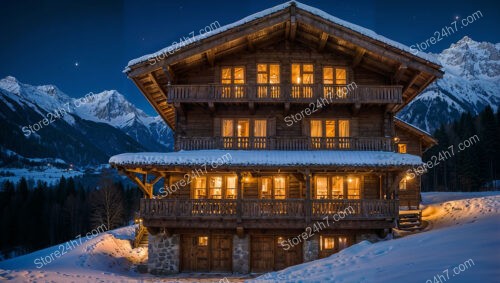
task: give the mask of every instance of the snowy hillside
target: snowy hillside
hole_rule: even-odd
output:
[[[489,104],[495,112],[500,104],[500,43],[477,42],[466,36],[439,54],[434,55],[443,67],[444,76],[432,84],[398,114],[400,118],[427,131],[433,132],[442,123],[449,123],[455,120],[464,112],[478,113]]]
[[[435,275],[443,275],[443,270],[448,269],[450,282],[497,282],[500,277],[500,257],[496,251],[500,250],[500,192],[487,192],[468,195],[463,192],[461,197],[453,193],[430,193],[429,197],[423,192],[423,201],[427,204],[423,212],[423,219],[430,222],[429,231],[404,237],[399,239],[386,241],[373,244],[367,241],[361,242],[327,258],[287,268],[282,271],[266,274],[250,282],[403,282],[407,283],[438,282],[433,280]],[[470,259],[475,263],[467,269],[455,275],[452,270]],[[445,202],[439,203],[431,203],[434,198]]]
[[[500,192],[486,192],[484,193],[424,193],[424,220],[429,221],[428,231],[393,240],[372,244],[366,241],[357,244],[327,258],[291,267],[284,270],[263,275],[256,280],[249,280],[249,282],[417,282],[434,282],[434,275],[442,275],[443,270],[449,269],[450,282],[496,282],[500,276],[499,255],[495,251],[500,250]],[[211,279],[190,278],[191,274],[184,274],[160,277],[147,274],[141,274],[136,271],[136,265],[145,259],[146,251],[141,248],[132,249],[130,241],[133,237],[133,225],[100,234],[94,238],[83,241],[70,251],[38,269],[35,260],[49,255],[59,248],[56,246],[6,261],[0,262],[0,281],[11,282],[134,282],[140,280],[159,282],[228,282],[219,280],[226,276],[229,282],[241,282],[243,277],[224,274],[213,274]],[[452,269],[468,261],[470,263],[467,269],[454,276]]]
[[[16,78],[10,76],[0,80],[0,116],[3,126],[0,135],[0,145],[3,150],[11,150],[26,157],[55,158],[61,158],[67,162],[83,165],[105,163],[110,155],[123,152],[145,151],[165,151],[172,147],[172,132],[160,118],[149,116],[126,100],[124,96],[114,90],[97,93],[90,93],[83,97],[76,99],[70,97],[53,85],[33,86],[19,82]]]

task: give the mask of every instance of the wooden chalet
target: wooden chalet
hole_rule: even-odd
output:
[[[291,1],[250,16],[183,45],[174,46],[131,61],[126,69],[127,74],[175,133],[175,151],[162,153],[130,153],[111,157],[110,164],[135,182],[144,193],[140,206],[141,235],[149,234],[148,269],[151,273],[202,272],[266,272],[324,257],[365,239],[374,240],[383,237],[395,227],[400,209],[418,209],[421,180],[407,177],[406,170],[420,165],[422,153],[437,142],[426,133],[395,118],[395,114],[432,82],[442,76],[441,66],[425,54],[412,54],[408,47],[378,35],[374,32],[336,18],[315,8]],[[283,244],[298,237],[302,240],[287,249]],[[308,231],[320,222],[324,222],[319,231]],[[333,216],[349,211],[342,219]],[[305,232],[310,235],[305,240],[301,235]]]

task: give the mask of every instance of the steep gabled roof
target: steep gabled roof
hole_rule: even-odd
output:
[[[407,46],[379,35],[372,31],[332,16],[318,9],[294,1],[290,1],[244,18],[234,23],[219,28],[205,35],[201,35],[174,46],[170,46],[159,51],[130,61],[125,71],[157,111],[174,131],[175,129],[176,107],[168,102],[168,83],[176,84],[176,76],[206,64],[213,66],[215,62],[239,52],[252,51],[285,40],[291,43],[295,42],[324,53],[338,53],[352,60],[351,68],[363,68],[386,77],[394,85],[402,85],[402,103],[394,105],[391,111],[396,112],[400,110],[433,81],[443,75],[440,65],[429,55],[422,53],[412,54],[411,49]]]
[[[424,52],[418,52],[417,54],[413,54],[413,50],[409,47],[403,44],[387,38],[371,30],[346,21],[331,15],[321,10],[301,3],[297,1],[291,1],[284,3],[251,15],[233,23],[218,28],[208,33],[198,35],[188,41],[188,40],[168,46],[154,53],[145,55],[135,59],[130,60],[124,72],[129,72],[132,66],[145,62],[152,58],[154,58],[173,50],[177,48],[177,52],[188,46],[207,38],[212,37],[223,32],[236,28],[253,21],[284,10],[294,5],[298,8],[320,17],[326,20],[344,27],[352,31],[363,35],[385,44],[432,63],[438,65],[440,64],[438,60],[432,56]]]
[[[402,120],[396,117],[395,118],[395,126],[401,128],[401,129],[419,137],[420,137],[423,143],[424,151],[429,148],[433,146],[438,144],[438,141],[429,133],[421,129]]]

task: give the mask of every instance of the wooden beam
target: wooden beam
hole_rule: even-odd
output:
[[[408,68],[407,67],[405,64],[399,64],[399,65],[392,78],[393,82],[397,84],[400,81],[401,77]]]
[[[363,57],[366,52],[366,49],[360,48],[356,48],[356,53],[353,60],[352,64],[352,68],[354,68],[358,66],[361,61]]]
[[[215,58],[215,54],[213,50],[209,50],[205,53],[206,55],[207,61],[209,64],[209,65],[213,67],[214,65]]]
[[[175,77],[173,72],[170,66],[165,66],[167,67],[163,67],[162,69],[165,74],[165,76],[166,76],[169,83],[174,83],[175,81]]]
[[[249,37],[251,36],[247,36],[246,38],[249,51],[253,52],[255,51],[255,47],[251,38]]]
[[[320,17],[302,10],[296,14],[297,21],[307,24],[322,30],[332,36],[337,37],[381,56],[395,61],[404,63],[414,69],[432,74],[438,77],[442,77],[442,72],[437,68],[430,65],[432,63],[424,63],[422,59],[416,58],[408,52],[404,53],[389,45],[381,43],[374,39],[359,34],[340,25],[328,21]]]
[[[224,43],[230,42],[255,33],[262,30],[284,22],[290,19],[290,14],[286,11],[274,13],[271,17],[265,17],[257,19],[247,24],[252,26],[248,28],[236,27],[238,28],[228,30],[201,40],[195,44],[191,44],[180,49],[170,56],[167,56],[164,60],[160,61],[156,64],[152,65],[146,61],[132,67],[132,69],[128,74],[129,77],[133,77],[150,72],[155,69],[159,68],[161,66],[166,66],[192,56],[203,53],[210,49],[217,47]]]
[[[138,185],[140,189],[144,194],[146,198],[151,199],[152,197],[152,187],[148,186],[135,175],[134,174],[134,173],[126,171],[125,173],[127,177],[133,181]]]
[[[296,36],[297,29],[296,10],[296,6],[294,5],[293,4],[290,8],[290,41],[294,41]]]
[[[421,74],[422,73],[421,71],[417,71],[413,76],[411,80],[408,83],[403,89],[402,94],[404,98],[406,92],[411,88]]]
[[[327,33],[323,32],[322,32],[319,39],[318,51],[322,51],[323,50],[325,46],[329,36],[328,35]]]

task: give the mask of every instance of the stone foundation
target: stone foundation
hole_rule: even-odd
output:
[[[307,262],[315,260],[319,258],[319,236],[315,236],[310,239],[306,240],[303,244],[303,262]]]
[[[238,235],[233,235],[233,251],[232,255],[233,263],[233,273],[246,274],[250,273],[250,235],[245,235],[244,239],[237,236]]]
[[[180,240],[180,236],[176,234],[169,236],[163,233],[159,233],[156,235],[149,235],[148,252],[148,269],[149,273],[157,275],[170,274],[179,272],[180,258],[179,250]]]

